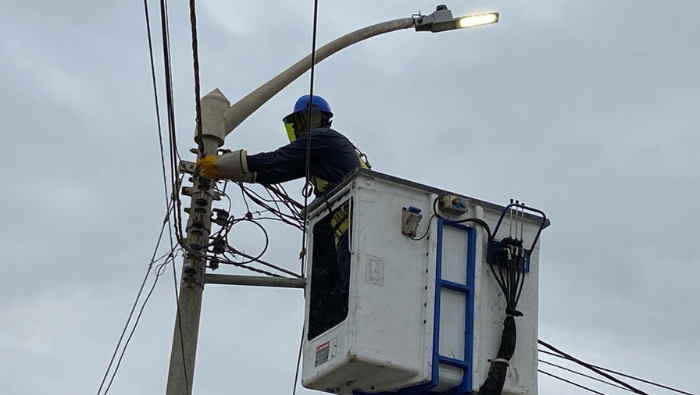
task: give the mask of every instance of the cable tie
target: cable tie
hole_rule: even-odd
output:
[[[493,359],[488,359],[487,361],[491,363],[505,363],[508,367],[509,365],[509,360],[504,358],[495,358]]]
[[[511,309],[506,309],[505,311],[508,316],[512,316],[517,317],[523,316],[523,313],[517,310]]]

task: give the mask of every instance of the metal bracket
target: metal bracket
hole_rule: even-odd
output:
[[[186,161],[182,160],[183,161],[180,161],[178,165],[178,169],[179,173],[183,174],[184,173],[191,174],[193,175],[195,171],[195,162]]]
[[[253,276],[234,275],[212,274],[205,274],[204,279],[204,284],[218,284],[233,285],[256,286],[266,287],[287,288],[305,288],[306,283],[306,279],[296,278],[275,277]]]

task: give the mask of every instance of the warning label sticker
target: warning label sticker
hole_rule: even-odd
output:
[[[329,357],[330,347],[330,342],[327,342],[323,344],[316,347],[315,361],[315,365],[316,367],[328,361]]]

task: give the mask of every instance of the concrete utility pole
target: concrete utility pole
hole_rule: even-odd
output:
[[[179,298],[179,310],[176,319],[167,385],[166,395],[186,395],[191,394],[194,372],[206,266],[206,261],[191,253],[186,253],[184,260]],[[194,180],[191,190],[191,203],[189,211],[190,217],[187,224],[186,245],[193,250],[201,250],[206,255],[206,247],[211,230],[211,211],[213,196],[211,187]],[[230,103],[220,90],[216,89],[201,98],[202,145],[204,152],[198,152],[198,159],[207,155],[216,155],[219,147],[223,145],[225,137],[224,128],[224,115]]]

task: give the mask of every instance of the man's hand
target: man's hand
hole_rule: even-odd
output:
[[[217,181],[223,178],[218,172],[217,161],[218,155],[208,155],[203,158],[197,161],[195,165],[195,172],[205,178],[212,179]]]
[[[247,163],[247,150],[236,150],[219,156],[215,155],[208,155],[196,162],[195,171],[203,177],[218,181],[224,179],[228,179],[239,182],[255,182],[255,173],[248,172]]]

